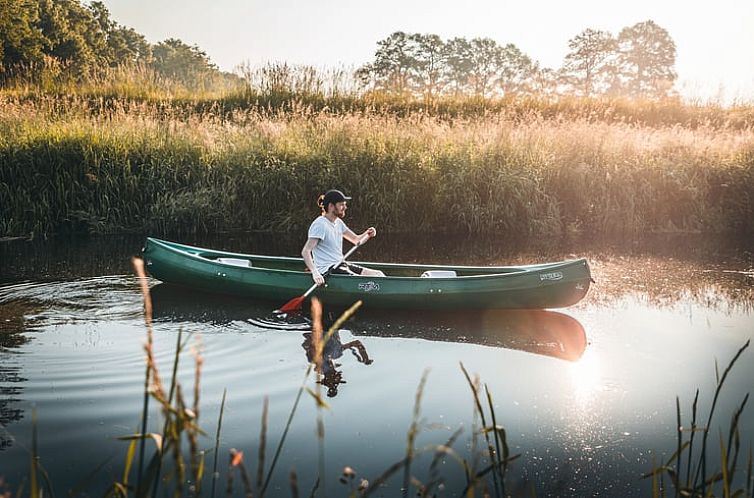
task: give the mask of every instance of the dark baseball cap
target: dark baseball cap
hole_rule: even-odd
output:
[[[328,191],[324,194],[323,201],[323,206],[327,206],[328,204],[333,203],[333,204],[349,200],[351,200],[351,197],[346,196],[339,190],[334,189]]]

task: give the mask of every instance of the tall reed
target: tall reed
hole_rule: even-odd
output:
[[[750,344],[750,339],[735,354],[721,376],[717,375],[716,388],[705,425],[697,427],[697,406],[699,391],[697,390],[692,407],[691,424],[689,428],[683,428],[681,415],[680,400],[676,398],[677,438],[677,448],[664,465],[655,466],[643,477],[652,479],[653,496],[664,496],[667,490],[663,482],[665,475],[669,479],[675,496],[705,497],[710,496],[731,496],[752,497],[751,483],[753,478],[751,459],[752,450],[750,445],[745,477],[736,481],[736,476],[740,471],[738,463],[741,450],[740,441],[740,427],[741,417],[749,398],[748,392],[732,416],[728,430],[727,444],[722,432],[719,433],[719,460],[714,469],[709,470],[710,458],[707,442],[712,429],[712,421],[715,414],[718,399],[728,376],[733,367]],[[701,448],[695,451],[694,440],[696,433],[700,433],[702,440]],[[684,437],[684,432],[691,432],[687,441]],[[744,485],[735,489],[736,482]]]
[[[653,126],[580,117],[546,117],[534,112],[520,118],[503,111],[472,117],[447,118],[419,112],[399,116],[370,110],[337,113],[296,105],[284,111],[256,106],[238,107],[226,114],[220,102],[206,107],[122,99],[102,101],[79,97],[16,97],[0,95],[0,235],[43,236],[62,231],[184,233],[242,230],[303,231],[317,211],[316,196],[329,187],[339,187],[354,196],[351,222],[355,225],[374,224],[392,231],[501,232],[514,236],[554,237],[576,231],[598,236],[643,234],[648,231],[686,231],[754,233],[754,128],[713,124]]]

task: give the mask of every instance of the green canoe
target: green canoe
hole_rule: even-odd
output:
[[[367,307],[384,308],[458,310],[471,309],[534,309],[566,307],[575,304],[585,296],[592,280],[586,259],[521,266],[490,267],[421,265],[363,262],[359,264],[384,271],[386,277],[370,277],[335,275],[329,277],[325,286],[318,289],[313,293],[328,305],[349,305],[361,299]],[[194,247],[148,237],[143,252],[147,272],[161,281],[206,291],[273,300],[283,304],[288,300],[301,295],[314,283],[301,258],[241,254]]]

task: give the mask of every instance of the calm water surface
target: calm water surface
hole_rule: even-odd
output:
[[[324,387],[330,409],[324,412],[326,477],[323,483],[327,496],[346,496],[349,490],[337,480],[346,464],[371,481],[404,455],[418,383],[427,371],[417,448],[444,443],[459,427],[463,430],[453,448],[472,460],[474,419],[473,399],[459,364],[480,378],[492,394],[498,423],[506,428],[511,451],[522,456],[512,464],[509,482],[514,490],[533,486],[539,496],[647,496],[650,482],[639,477],[675,450],[676,395],[688,425],[695,391],[699,388],[699,410],[706,418],[715,388],[715,362],[721,371],[754,332],[754,257],[746,244],[675,237],[633,244],[591,245],[576,241],[554,247],[532,243],[515,246],[493,239],[404,238],[385,234],[360,250],[358,259],[432,263],[515,264],[588,256],[597,282],[581,304],[562,310],[458,314],[361,311],[339,331],[330,351],[336,364]],[[32,409],[36,409],[40,458],[59,496],[84,485],[91,494],[101,496],[109,483],[120,477],[127,444],[114,438],[138,431],[143,390],[145,329],[139,284],[130,272],[129,257],[139,253],[143,238],[120,237],[35,243],[20,241],[0,243],[0,475],[15,490],[28,473],[32,433]],[[200,443],[212,449],[223,390],[228,390],[221,440],[222,463],[231,447],[244,450],[250,471],[255,471],[263,400],[269,398],[268,460],[283,430],[308,365],[306,322],[269,328],[270,311],[281,304],[202,295],[176,289],[152,280],[155,344],[162,375],[167,379],[179,330],[203,353],[200,424],[210,434]],[[318,467],[317,409],[307,394],[298,406],[269,496],[289,496],[288,473],[295,467],[303,491],[312,487]],[[726,432],[731,415],[754,385],[754,353],[747,349],[727,379],[714,422],[714,448],[718,448],[718,427]],[[264,234],[182,241],[243,252],[296,255],[301,241]],[[457,496],[465,482],[458,466],[450,458],[440,468],[447,481],[443,496]],[[754,437],[750,406],[744,411],[741,440],[746,452]],[[193,384],[193,359],[186,353],[179,376],[188,394]],[[427,479],[431,453],[413,464],[416,477]],[[372,362],[340,346],[358,339]],[[383,496],[400,496],[400,474],[384,487]],[[161,431],[159,414],[153,409],[150,430]],[[328,310],[325,318],[334,319],[338,310]]]

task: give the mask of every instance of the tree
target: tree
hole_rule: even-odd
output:
[[[442,78],[446,55],[445,44],[439,36],[431,34],[424,35],[420,34],[410,35],[410,51],[412,56],[409,62],[413,85],[417,91],[424,94],[426,98],[430,99],[442,90],[443,83]]]
[[[0,0],[0,72],[19,64],[29,64],[37,62],[42,59],[45,40],[41,32],[36,26],[38,19],[38,8],[36,2],[32,0]]]
[[[494,77],[498,72],[502,55],[502,51],[499,45],[493,40],[489,38],[476,38],[471,40],[471,66],[469,72],[469,80],[475,94],[484,98],[488,90],[493,87]]]
[[[206,82],[208,78],[216,75],[218,71],[217,67],[211,62],[207,54],[195,45],[188,45],[180,40],[171,38],[158,43],[152,48],[153,67],[162,74],[192,87],[200,86]]]
[[[71,67],[76,73],[80,74],[93,67],[108,62],[106,53],[107,45],[106,34],[102,29],[91,10],[82,6],[77,0],[39,0],[40,14],[39,26],[46,39],[45,53]]]
[[[472,47],[469,41],[465,38],[457,38],[448,41],[445,45],[444,66],[444,79],[447,86],[452,86],[454,95],[457,96],[467,91],[469,83],[469,75],[473,64],[472,57]]]
[[[535,63],[531,81],[531,91],[536,94],[549,96],[556,95],[559,89],[559,83],[560,77],[558,71],[551,68],[542,67]]]
[[[497,82],[504,94],[509,94],[524,93],[530,91],[533,85],[535,75],[538,69],[538,65],[533,61],[517,47],[513,44],[508,44],[500,50],[499,69]]]
[[[378,49],[373,63],[364,66],[357,71],[357,75],[365,82],[371,81],[375,87],[402,93],[409,91],[410,73],[415,64],[415,60],[412,53],[410,36],[403,32],[399,31],[393,33],[387,38],[378,42]]]
[[[97,44],[94,48],[95,53],[106,60],[112,66],[126,63],[143,62],[148,61],[151,55],[151,47],[144,37],[131,28],[124,27],[111,19],[109,11],[102,2],[94,1],[88,7],[94,22],[91,30],[98,33],[94,40]]]
[[[111,51],[113,59],[113,63],[117,64],[143,62],[147,62],[151,61],[152,55],[152,46],[146,41],[145,37],[137,32],[132,28],[116,25],[108,34],[108,45]]]
[[[677,77],[674,67],[676,58],[676,47],[674,42],[667,31],[650,20],[623,29],[618,36],[618,68],[623,88],[630,96],[656,98],[668,95]]]
[[[565,58],[562,73],[567,83],[583,96],[590,96],[594,93],[604,93],[607,89],[611,71],[612,63],[615,59],[617,44],[612,34],[608,32],[591,29],[586,29],[567,42],[570,50]]]

